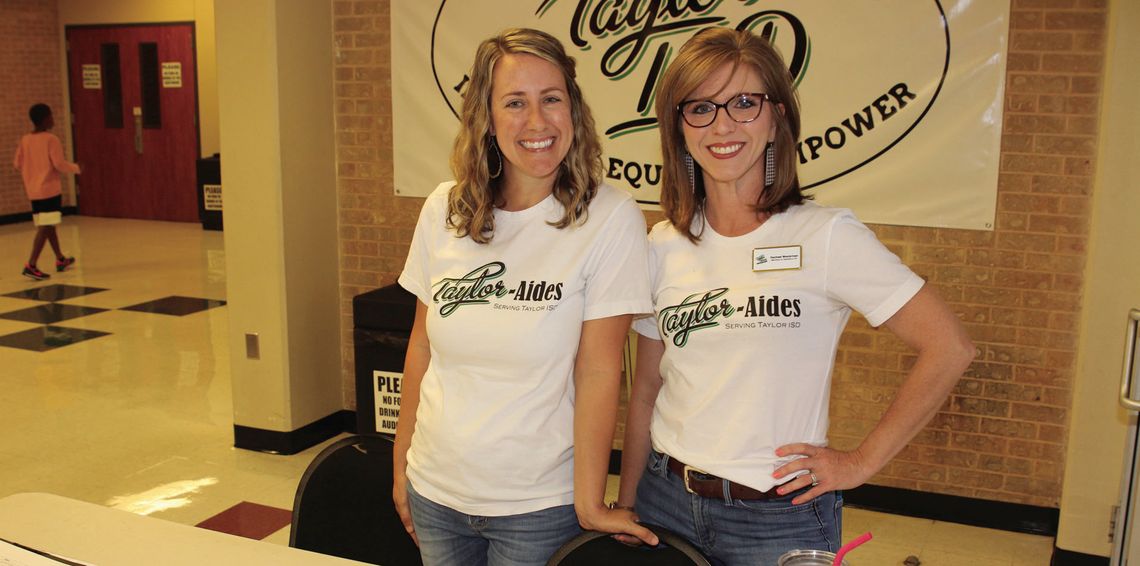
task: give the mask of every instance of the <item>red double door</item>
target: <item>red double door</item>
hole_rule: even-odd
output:
[[[75,158],[83,166],[77,189],[79,211],[82,215],[176,221],[197,221],[196,160],[200,154],[197,115],[197,94],[193,23],[168,24],[112,26],[71,26],[66,29]]]

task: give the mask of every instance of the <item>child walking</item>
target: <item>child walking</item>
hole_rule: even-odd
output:
[[[75,258],[66,256],[62,253],[55,225],[60,222],[61,206],[61,186],[60,173],[80,174],[80,166],[66,160],[60,139],[50,132],[54,124],[52,110],[48,105],[40,103],[32,106],[29,111],[29,116],[34,126],[34,132],[22,136],[14,158],[14,166],[21,171],[27,195],[31,202],[34,222],[37,229],[30,257],[22,272],[24,276],[38,281],[51,277],[36,266],[45,241],[50,243],[56,257],[55,270],[62,272],[75,263]]]

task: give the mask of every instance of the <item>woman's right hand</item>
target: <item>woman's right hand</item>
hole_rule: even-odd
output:
[[[407,483],[407,479],[406,474],[399,472],[394,473],[392,496],[397,512],[406,531],[418,547],[419,542],[412,519],[412,516],[408,500]]]

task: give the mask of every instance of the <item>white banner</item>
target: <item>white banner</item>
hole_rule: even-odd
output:
[[[606,182],[631,192],[643,205],[658,203],[661,159],[653,103],[654,88],[684,40],[706,26],[745,28],[768,38],[782,52],[797,83],[802,109],[800,184],[822,204],[853,208],[863,222],[992,230],[995,210],[1009,9],[1009,0],[624,0],[426,0],[391,3],[395,191],[402,196],[425,196],[441,181],[452,178],[447,162],[458,124],[459,94],[479,42],[509,26],[534,27],[558,36],[578,63],[579,81],[594,114],[603,144]]]

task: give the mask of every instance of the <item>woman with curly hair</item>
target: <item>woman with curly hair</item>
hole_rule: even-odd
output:
[[[583,528],[631,535],[655,543],[654,535],[636,523],[632,511],[605,507],[603,500],[619,392],[622,350],[633,314],[650,312],[644,217],[628,193],[601,184],[600,147],[590,112],[575,80],[574,62],[554,37],[534,29],[509,29],[479,45],[463,98],[460,129],[450,159],[455,181],[441,184],[425,201],[399,283],[419,298],[407,355],[395,452],[393,497],[408,532],[418,541],[426,565],[540,564]]]

